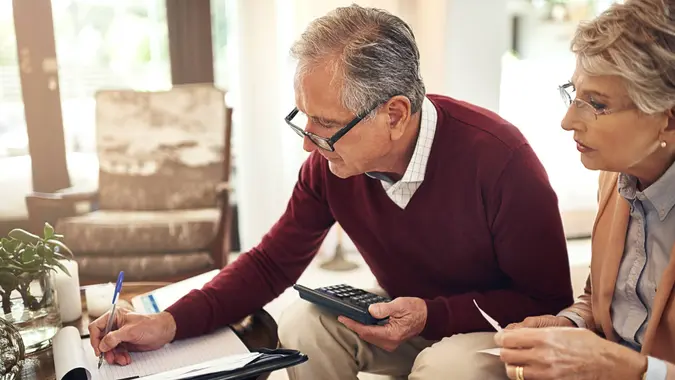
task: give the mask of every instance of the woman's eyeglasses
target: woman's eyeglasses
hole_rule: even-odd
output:
[[[573,83],[569,82],[558,87],[559,93],[566,107],[570,107],[573,103],[578,111],[579,117],[587,121],[593,121],[597,120],[598,116],[613,114],[627,110],[634,109],[636,108],[634,106],[618,109],[609,109],[603,106],[594,105],[582,99],[576,98],[575,94],[576,90]]]

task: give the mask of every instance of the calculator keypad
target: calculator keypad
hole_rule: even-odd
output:
[[[389,298],[384,297],[359,289],[343,284],[338,285],[334,285],[321,288],[318,288],[317,291],[325,293],[363,309],[367,309],[371,304],[383,302],[390,302]]]

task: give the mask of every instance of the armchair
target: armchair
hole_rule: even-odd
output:
[[[230,150],[232,109],[225,106],[224,92],[210,85],[177,85],[170,90],[158,92],[141,92],[129,90],[99,91],[96,96],[97,153],[99,161],[98,190],[65,189],[52,193],[32,193],[25,198],[32,228],[37,229],[47,221],[53,224],[75,254],[82,283],[113,281],[120,270],[125,270],[125,278],[131,281],[176,281],[208,270],[225,266],[230,249],[232,210],[230,203]],[[86,208],[84,213],[78,211],[83,202]]]

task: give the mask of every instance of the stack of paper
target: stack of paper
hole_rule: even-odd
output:
[[[227,368],[235,369],[240,368],[257,358],[259,354],[250,352],[231,328],[225,328],[214,333],[201,337],[173,342],[155,351],[130,353],[132,360],[131,364],[125,366],[104,364],[97,370],[98,359],[88,339],[81,339],[78,331],[75,327],[69,326],[60,330],[53,339],[53,345],[56,379],[61,380],[68,374],[68,378],[80,378],[76,374],[83,374],[82,378],[90,380],[111,380],[150,376],[170,371],[177,370],[175,375],[179,376],[187,371],[206,371],[210,369]],[[170,377],[162,376],[157,378],[167,379]]]

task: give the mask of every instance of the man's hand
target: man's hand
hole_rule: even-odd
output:
[[[522,366],[524,379],[541,380],[565,380],[640,379],[647,367],[647,358],[630,349],[604,339],[587,329],[555,327],[549,328],[522,328],[501,331],[495,335],[495,341],[501,348],[501,360],[505,363],[507,376],[511,379],[516,379],[516,366]]]
[[[543,316],[526,317],[522,322],[509,324],[505,329],[509,330],[519,328],[534,328],[557,327],[576,327],[572,321],[564,317],[549,315],[541,315]]]
[[[387,324],[383,326],[368,326],[361,324],[343,316],[339,316],[338,320],[350,329],[357,333],[363,340],[371,343],[387,351],[393,351],[402,343],[411,338],[420,334],[426,325],[427,315],[427,310],[426,303],[421,298],[405,297],[401,297],[387,303],[382,303],[374,304],[369,307],[369,311],[372,316],[379,319],[389,317]]]
[[[128,351],[149,351],[157,349],[172,341],[175,335],[176,329],[175,321],[169,313],[163,312],[158,314],[148,315],[137,314],[124,309],[118,309],[115,314],[115,319],[112,323],[115,329],[102,338],[110,314],[109,312],[100,317],[89,325],[90,341],[97,356],[104,351],[104,358],[110,364],[128,365],[132,362]]]

